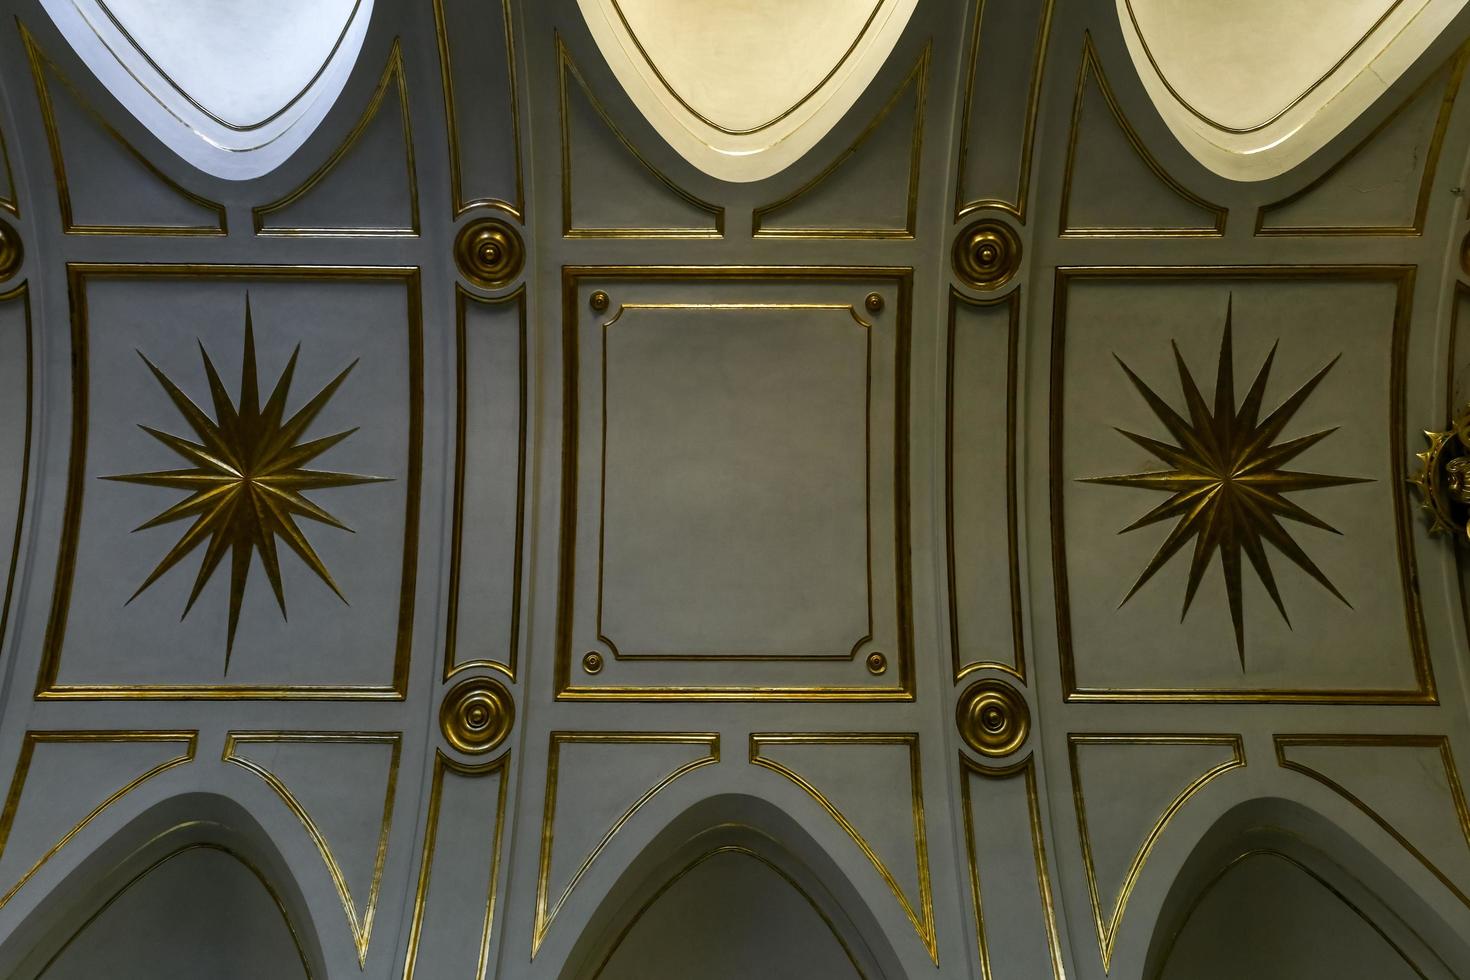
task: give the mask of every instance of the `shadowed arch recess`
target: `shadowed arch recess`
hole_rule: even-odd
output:
[[[252,980],[257,977],[310,980],[312,974],[299,937],[288,918],[279,895],[256,867],[222,844],[189,843],[153,862],[114,894],[62,945],[37,974],[38,980],[78,980],[105,975],[120,980],[147,980],[162,976],[207,976],[221,980]]]
[[[1225,977],[1254,976],[1264,980],[1324,980],[1341,976],[1371,976],[1394,980],[1443,980],[1464,975],[1470,963],[1470,947],[1431,905],[1365,846],[1328,816],[1292,799],[1268,797],[1244,801],[1225,811],[1199,839],[1169,885],[1150,937],[1142,975],[1149,980],[1214,980]]]
[[[316,916],[288,861],[259,820],[239,802],[213,792],[185,792],[156,802],[117,828],[31,910],[0,947],[0,977],[55,980],[104,975],[125,980],[145,980],[165,976],[207,976],[224,980],[253,980],[256,976],[322,978],[326,975]],[[199,943],[179,942],[180,923],[189,923]]]
[[[723,794],[696,803],[670,822],[625,869],[581,931],[561,973],[562,980],[675,980],[690,976],[726,980],[757,976],[779,980],[803,980],[810,977],[880,980],[905,976],[870,910],[835,863],[795,821],[766,801],[745,795]]]

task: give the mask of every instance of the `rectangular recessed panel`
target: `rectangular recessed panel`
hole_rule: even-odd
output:
[[[867,329],[845,308],[626,308],[606,331],[605,458],[601,604],[603,633],[624,655],[780,655],[796,657],[848,652],[867,632],[866,531]]]
[[[948,404],[946,485],[952,660],[956,676],[985,663],[1024,674],[1019,631],[1020,605],[1015,488],[1015,357],[1019,331],[1019,293],[1014,290],[1005,301],[981,305],[951,296],[947,391]]]
[[[907,356],[906,284],[896,276],[847,274],[786,277],[676,270],[619,279],[614,273],[569,280],[569,392],[568,442],[575,450],[569,486],[562,617],[564,678],[608,694],[646,688],[677,695],[875,696],[906,682],[906,597],[900,565],[906,415],[899,407],[900,369]],[[581,661],[589,652],[602,659],[588,672]],[[591,294],[606,293],[606,308],[597,309]]]
[[[502,301],[486,301],[462,292],[458,295],[457,425],[453,544],[450,571],[451,595],[445,671],[472,664],[495,665],[514,676],[520,639],[521,549],[524,531],[523,491],[526,427],[524,409],[526,396],[525,297],[521,291]]]

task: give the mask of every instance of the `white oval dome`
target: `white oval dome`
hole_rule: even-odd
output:
[[[837,123],[877,74],[908,21],[918,0],[809,0],[795,5],[787,0],[750,0],[737,4],[692,0],[578,0],[589,29],[619,82],[655,129],[690,163],[712,176],[729,181],[754,181],[776,174],[800,157]]]
[[[1287,172],[1337,135],[1399,78],[1441,33],[1467,0],[1244,0],[1219,4],[1177,0],[1116,0],[1124,37],[1143,83],[1166,122],[1187,149],[1209,169],[1235,180],[1262,180]]]
[[[249,179],[273,170],[306,140],[340,93],[360,50],[373,0],[251,0],[196,0],[187,4],[166,0],[43,0],[44,7],[79,55],[116,98],[168,146],[199,169],[227,179]]]

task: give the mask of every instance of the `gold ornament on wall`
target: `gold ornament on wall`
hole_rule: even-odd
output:
[[[1022,695],[1011,685],[997,679],[986,679],[971,685],[962,694],[956,707],[956,722],[962,738],[975,751],[990,757],[1002,757],[1015,752],[1025,741],[1029,733],[1029,709]]]
[[[1334,427],[1280,443],[1275,441],[1337,361],[1336,357],[1262,420],[1261,406],[1277,346],[1268,353],[1242,402],[1235,403],[1230,306],[1228,302],[1218,362],[1213,410],[1206,401],[1176,345],[1174,356],[1188,416],[1181,416],[1120,359],[1118,364],[1178,445],[1174,445],[1121,429],[1117,431],[1168,465],[1171,469],[1090,479],[1086,482],[1168,493],[1170,497],[1119,532],[1125,533],[1166,520],[1175,520],[1174,526],[1120,604],[1125,603],[1188,543],[1194,542],[1181,615],[1187,612],[1206,571],[1219,551],[1239,658],[1244,667],[1244,637],[1241,556],[1245,555],[1285,621],[1290,623],[1262,542],[1267,542],[1346,605],[1351,605],[1281,524],[1284,519],[1334,533],[1341,533],[1285,495],[1289,493],[1368,482],[1364,479],[1289,470],[1283,466],[1336,431]]]
[[[24,253],[21,239],[17,230],[9,222],[0,221],[0,283],[9,280],[18,272],[22,264]]]
[[[109,476],[103,479],[188,491],[189,495],[133,530],[138,531],[188,519],[192,522],[129,599],[129,603],[202,544],[205,551],[183,613],[187,614],[227,554],[230,559],[229,617],[224,668],[228,670],[253,554],[258,556],[284,618],[286,607],[277,543],[279,539],[345,603],[345,597],[297,522],[300,517],[350,532],[345,524],[303,495],[307,491],[379,482],[387,478],[309,469],[305,465],[352,435],[356,428],[302,442],[303,435],[358,362],[350,364],[288,418],[285,409],[300,349],[298,344],[263,406],[260,402],[255,344],[249,300],[247,296],[239,397],[233,402],[201,341],[199,347],[216,417],[212,419],[140,351],[142,359],[200,441],[196,442],[143,425],[139,427],[192,465],[188,468]]]
[[[1421,471],[1413,481],[1421,493],[1424,508],[1431,516],[1431,533],[1449,533],[1462,539],[1470,538],[1470,456],[1470,405],[1461,408],[1446,431],[1424,430],[1429,443],[1429,450],[1416,454],[1422,465]]]
[[[497,681],[482,677],[470,677],[452,687],[441,704],[439,717],[441,730],[447,742],[461,753],[476,754],[491,751],[503,742],[512,727],[514,719],[514,704],[510,692]]]
[[[983,219],[972,223],[962,230],[954,243],[952,259],[955,274],[960,281],[974,289],[989,290],[997,289],[1009,281],[1019,269],[1022,249],[1019,237],[1009,225],[997,219]]]
[[[497,218],[483,217],[472,221],[463,226],[455,239],[454,255],[461,274],[469,281],[483,288],[499,288],[510,284],[521,272],[524,262],[524,247],[519,234],[510,224]]]

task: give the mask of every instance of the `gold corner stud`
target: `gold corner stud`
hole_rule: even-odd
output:
[[[469,281],[484,288],[499,288],[510,284],[520,273],[524,264],[524,247],[519,233],[506,221],[492,217],[483,217],[469,222],[462,227],[455,240],[454,255],[461,274]]]
[[[512,727],[514,719],[514,704],[510,692],[501,684],[489,678],[473,677],[459,682],[446,695],[440,709],[440,726],[446,741],[457,750],[469,754],[489,752],[503,742]]]
[[[866,659],[866,665],[869,672],[875,675],[881,675],[885,673],[887,669],[887,664],[886,657],[880,652],[872,652]]]
[[[24,257],[22,242],[18,231],[8,222],[0,221],[0,282],[7,281],[19,271]]]
[[[1470,539],[1470,453],[1470,404],[1459,410],[1446,431],[1424,430],[1430,446],[1427,450],[1416,455],[1422,465],[1419,474],[1412,481],[1420,491],[1423,507],[1431,516],[1430,533],[1450,533],[1462,539]]]
[[[582,665],[583,669],[587,674],[592,675],[599,674],[603,667],[603,656],[594,650],[585,654],[582,660]]]
[[[881,312],[884,308],[885,302],[883,296],[877,292],[871,292],[866,297],[864,303],[865,309],[869,312],[875,314]]]
[[[965,227],[956,238],[952,255],[954,273],[960,281],[973,288],[983,290],[997,289],[1010,280],[1020,267],[1022,248],[1020,238],[1009,225],[997,219],[985,218],[974,222]]]
[[[595,312],[605,312],[609,307],[610,303],[610,299],[607,293],[602,290],[597,290],[590,295],[589,302],[591,309]]]
[[[1000,680],[986,679],[971,685],[961,696],[957,705],[956,720],[962,738],[975,751],[988,757],[1001,757],[1013,753],[1026,741],[1030,727],[1029,710],[1023,697],[1014,687]]]

